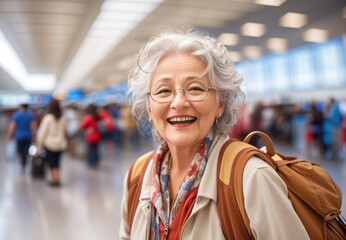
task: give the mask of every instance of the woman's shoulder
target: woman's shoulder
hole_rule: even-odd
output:
[[[258,157],[254,156],[252,157],[251,157],[247,163],[246,162],[245,169],[253,170],[265,168],[271,168],[272,170],[272,167],[267,163],[263,160]]]
[[[253,189],[257,188],[262,189],[262,193],[265,193],[264,189],[277,189],[275,190],[281,189],[282,193],[287,193],[287,188],[284,182],[274,169],[268,164],[264,161],[257,157],[251,157],[245,166],[243,174],[243,188],[246,192],[246,189]],[[268,188],[264,187],[266,186],[271,186]]]
[[[283,182],[279,175],[276,172],[270,165],[263,160],[255,156],[250,158],[248,162],[246,163],[243,174],[243,182],[246,183],[251,183],[256,181],[265,183],[266,182],[271,183],[269,184],[277,183],[281,185]]]
[[[55,118],[53,114],[49,113],[47,114],[45,114],[42,119],[42,123],[47,122],[53,121]]]

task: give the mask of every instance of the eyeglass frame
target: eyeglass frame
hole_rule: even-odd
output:
[[[177,94],[177,91],[182,91],[183,95],[184,96],[186,100],[193,102],[199,102],[204,100],[208,95],[209,91],[214,90],[212,91],[216,91],[213,87],[209,86],[208,86],[206,90],[206,94],[203,99],[197,100],[191,100],[186,97],[185,93],[185,89],[183,88],[178,88],[173,90],[172,98],[170,100],[162,102],[154,99],[151,93],[151,87],[149,92],[145,93],[150,96],[150,97],[154,102],[161,103],[166,103],[170,102],[174,100]]]

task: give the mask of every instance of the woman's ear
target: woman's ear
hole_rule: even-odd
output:
[[[219,101],[219,106],[217,110],[218,115],[221,116],[223,114],[225,106],[225,102],[223,97],[221,97]]]
[[[147,109],[149,119],[152,119],[151,112],[149,105],[148,104]]]

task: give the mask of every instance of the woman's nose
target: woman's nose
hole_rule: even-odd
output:
[[[190,102],[186,99],[185,94],[183,89],[176,89],[175,92],[175,94],[172,102],[171,105],[172,108],[177,108],[177,109],[181,108],[185,108],[189,106]]]

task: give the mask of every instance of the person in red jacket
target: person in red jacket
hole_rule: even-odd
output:
[[[100,132],[101,132],[102,141],[103,143],[101,147],[101,153],[106,152],[110,155],[113,151],[113,141],[114,127],[114,123],[112,114],[107,108],[107,106],[103,106],[98,113],[99,115],[100,120],[98,124]]]
[[[99,162],[99,143],[101,140],[101,134],[98,126],[99,116],[97,112],[97,106],[93,104],[89,104],[86,109],[86,114],[82,120],[81,124],[81,128],[84,129],[85,133],[85,139],[88,145],[88,152],[87,157],[88,165],[93,168],[98,166]]]

